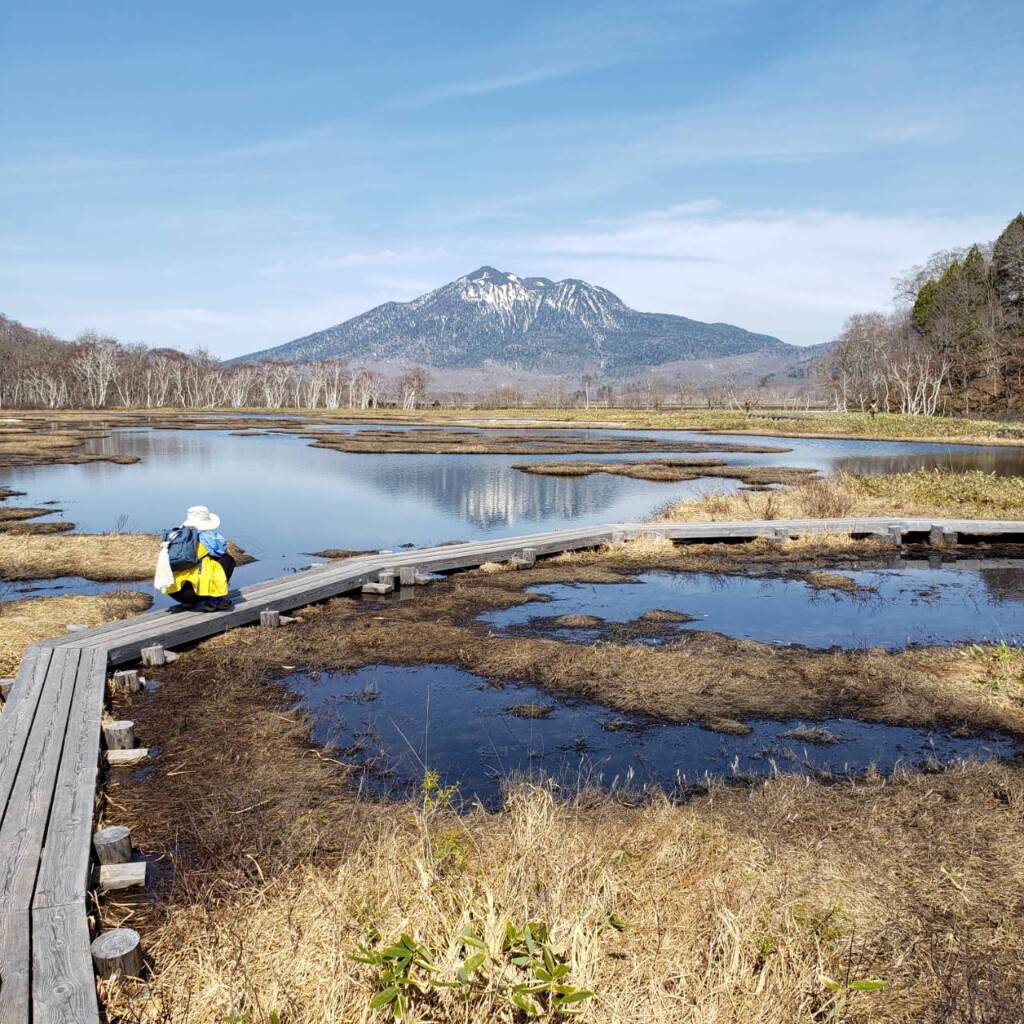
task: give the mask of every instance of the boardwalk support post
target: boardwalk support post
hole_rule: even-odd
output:
[[[535,548],[525,548],[518,554],[513,556],[512,561],[516,569],[522,569],[531,568],[535,565],[537,552]]]
[[[121,928],[102,933],[91,945],[92,956],[98,974],[101,978],[140,977],[143,969],[143,961],[139,933],[133,929]]]
[[[107,723],[103,727],[104,739],[108,750],[127,750],[135,747],[134,722],[125,720]]]
[[[142,648],[141,652],[141,656],[143,664],[148,667],[160,667],[167,663],[165,648],[160,644],[155,645]]]
[[[132,692],[136,692],[141,689],[141,683],[138,671],[133,669],[131,670],[119,670],[114,672],[111,682],[111,688],[116,691]]]
[[[268,628],[277,628],[281,626],[281,615],[279,611],[267,609],[260,612],[260,626]]]
[[[958,533],[950,530],[943,530],[943,545],[949,547],[954,547],[958,545],[959,541]]]
[[[933,526],[930,528],[929,535],[929,544],[932,546],[942,546],[944,543],[944,538],[945,532],[941,526]]]
[[[401,587],[408,587],[416,585],[418,572],[416,566],[401,566],[399,569],[399,579]]]
[[[108,865],[128,863],[132,858],[132,849],[130,831],[126,826],[109,826],[95,833],[93,839],[93,845],[96,853],[97,859],[101,865]]]

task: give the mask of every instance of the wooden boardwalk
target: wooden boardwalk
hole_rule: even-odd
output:
[[[244,587],[231,610],[208,614],[181,607],[157,611],[32,645],[25,655],[0,716],[0,1024],[100,1024],[91,953],[88,910],[93,868],[92,843],[101,751],[101,724],[109,668],[137,660],[144,647],[184,645],[238,626],[260,622],[261,612],[290,610],[380,581],[396,574],[444,572],[517,558],[524,567],[537,557],[613,543],[643,534],[695,542],[742,540],[762,536],[778,539],[812,533],[878,535],[897,542],[909,536],[940,545],[970,538],[1024,538],[1024,522],[876,518],[697,523],[616,524],[352,558]]]

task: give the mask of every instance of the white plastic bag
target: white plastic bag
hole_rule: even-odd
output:
[[[174,584],[174,575],[170,564],[168,552],[168,545],[165,541],[161,546],[157,561],[155,574],[153,582],[154,588],[161,591]]]

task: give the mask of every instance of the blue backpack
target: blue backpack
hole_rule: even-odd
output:
[[[186,569],[196,565],[199,560],[198,552],[199,534],[196,528],[189,526],[180,526],[162,533],[162,539],[168,546],[168,556],[172,570]]]

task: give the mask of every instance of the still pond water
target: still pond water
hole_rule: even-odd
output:
[[[575,456],[350,454],[310,447],[304,438],[288,435],[234,436],[228,431],[120,429],[89,443],[91,451],[139,456],[135,465],[42,466],[0,470],[0,485],[28,492],[18,503],[37,505],[53,500],[81,532],[108,531],[119,523],[140,531],[159,531],[180,521],[188,505],[205,504],[222,515],[223,531],[259,560],[237,571],[238,586],[275,576],[311,561],[307,553],[330,548],[375,549],[522,534],[594,523],[640,520],[661,506],[708,490],[731,491],[736,482],[716,478],[669,484],[599,474],[580,478],[555,478],[522,473],[511,468],[516,462],[571,459]],[[765,444],[791,449],[784,453],[710,453],[730,464],[807,466],[826,472],[840,467],[863,473],[936,465],[1024,475],[1024,449],[861,441],[706,435],[692,432],[649,431],[638,435],[662,440]],[[611,455],[600,459],[631,462],[641,455]],[[638,436],[637,432],[601,431],[608,435]],[[594,431],[560,433],[593,437]]]
[[[557,779],[570,793],[582,784],[631,789],[655,788],[671,793],[707,779],[786,772],[854,772],[873,766],[878,770],[934,768],[959,761],[1011,756],[1021,746],[1006,737],[958,738],[944,732],[845,720],[816,723],[827,743],[802,740],[799,721],[750,721],[748,736],[723,735],[692,724],[671,723],[611,711],[602,705],[527,685],[496,686],[450,665],[420,667],[372,666],[350,673],[296,674],[285,679],[312,720],[315,741],[332,747],[338,760],[359,766],[362,790],[374,795],[414,796],[427,768],[440,772],[442,785],[458,784],[458,799],[498,804],[504,780],[514,776]],[[526,703],[549,709],[543,718],[521,718],[513,711]]]
[[[575,456],[347,454],[310,447],[302,437],[283,435],[232,436],[229,425],[222,432],[119,429],[89,444],[93,451],[139,456],[139,464],[34,467],[0,470],[0,485],[27,492],[20,505],[53,502],[83,533],[121,527],[151,533],[178,523],[188,505],[204,503],[222,515],[224,532],[259,560],[237,570],[236,586],[275,576],[310,562],[310,552],[328,548],[375,549],[514,535],[593,523],[641,520],[663,505],[709,490],[732,491],[736,482],[718,479],[667,484],[603,475],[564,479],[524,474],[511,468],[520,461],[567,460]],[[823,747],[789,734],[798,723],[754,721],[749,737],[724,736],[700,728],[613,714],[604,707],[524,686],[498,688],[448,666],[411,669],[383,666],[347,675],[295,676],[288,680],[313,718],[315,739],[335,745],[367,769],[363,785],[373,793],[414,790],[426,764],[460,786],[461,797],[496,801],[503,778],[515,773],[561,777],[571,787],[582,781],[673,789],[707,776],[780,771],[842,771],[1011,755],[1017,747],[1006,738],[960,739],[947,734],[846,721],[823,723],[837,741]],[[697,618],[681,629],[704,628],[776,642],[815,646],[1018,638],[1021,634],[1020,571],[915,570],[864,577],[874,594],[815,593],[799,582],[668,580],[654,573],[625,587],[548,589],[552,601],[491,619],[496,628],[517,628],[525,617],[581,611],[607,618],[631,618],[650,608],[677,608]],[[892,472],[931,466],[1024,474],[1024,450],[925,444],[725,436],[653,431],[639,435],[664,440],[766,444],[790,449],[784,453],[709,453],[731,464],[803,466],[827,471]],[[65,579],[25,585],[12,595],[102,591],[106,586]],[[544,719],[521,719],[507,709],[527,702],[551,705]],[[609,455],[600,460],[630,461],[642,455]]]
[[[932,569],[918,561],[898,569],[842,571],[860,590],[815,589],[799,578],[772,578],[696,573],[652,573],[639,575],[637,583],[532,586],[528,592],[548,599],[482,615],[482,619],[501,631],[542,631],[563,640],[592,643],[605,635],[600,628],[559,628],[558,616],[584,615],[618,623],[628,622],[655,608],[690,616],[694,621],[669,624],[658,640],[670,639],[682,632],[705,630],[772,644],[799,644],[812,649],[883,647],[896,650],[911,644],[951,644],[969,641],[1019,644],[1024,638],[1024,566]]]

